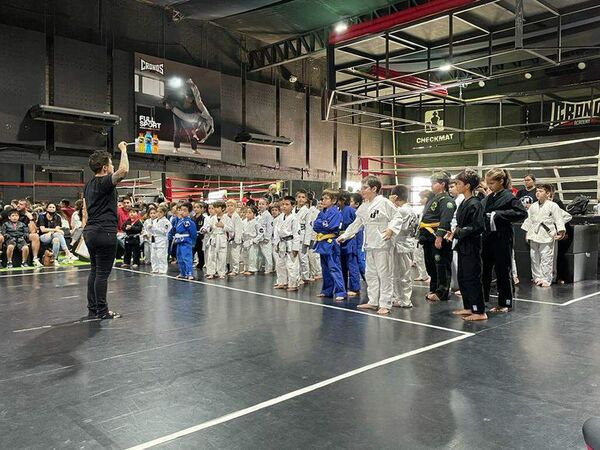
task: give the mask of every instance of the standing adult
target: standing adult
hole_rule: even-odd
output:
[[[106,297],[108,278],[111,272],[117,248],[116,236],[118,223],[117,214],[117,205],[118,197],[116,185],[128,175],[129,165],[126,142],[120,142],[118,146],[121,156],[118,170],[114,171],[111,156],[107,151],[96,151],[89,157],[89,166],[95,175],[84,187],[83,234],[90,255],[91,269],[88,281],[87,297],[88,301],[88,317],[96,317],[100,319],[114,319],[122,316],[117,313],[109,310]]]

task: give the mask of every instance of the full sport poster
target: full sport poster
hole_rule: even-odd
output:
[[[172,155],[187,157],[211,158],[220,159],[220,88],[221,80],[220,73],[167,60],[135,53],[134,85],[136,109],[135,113],[137,132],[135,149],[137,153]]]

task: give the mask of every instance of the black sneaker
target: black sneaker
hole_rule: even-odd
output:
[[[21,267],[24,268],[28,268],[30,267],[28,263],[24,262],[25,263],[22,263]]]
[[[101,320],[106,320],[120,318],[122,317],[121,314],[111,311],[109,311],[104,314],[100,316],[99,314],[98,318]]]

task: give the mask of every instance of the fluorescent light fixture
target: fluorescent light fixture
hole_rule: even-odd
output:
[[[439,68],[439,70],[443,72],[447,72],[451,70],[452,68],[451,64],[446,63],[446,64],[441,65]]]
[[[338,34],[345,32],[348,28],[348,26],[346,22],[340,22],[336,24],[334,28],[335,33],[339,33]]]
[[[390,121],[384,121],[379,124],[382,126],[388,126],[392,125],[392,122]]]

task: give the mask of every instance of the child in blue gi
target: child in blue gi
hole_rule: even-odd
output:
[[[340,249],[339,245],[336,241],[342,220],[342,214],[336,204],[338,196],[338,191],[327,189],[323,191],[321,201],[322,209],[314,222],[314,230],[316,233],[315,252],[320,255],[323,277],[323,283],[321,293],[317,296],[322,297],[335,297],[335,301],[343,301],[346,297],[346,290],[342,274],[340,259]]]
[[[354,237],[340,244],[341,254],[341,264],[342,274],[348,297],[354,297],[359,295],[360,287],[360,272],[358,258],[357,237]],[[356,219],[356,210],[349,205],[351,200],[350,193],[346,191],[341,191],[339,195],[338,206],[342,214],[341,232],[345,231],[350,224]]]
[[[366,256],[364,250],[364,231],[362,230],[356,234],[355,238],[356,242],[355,245],[357,253],[359,272],[362,279],[365,280],[366,262]],[[361,194],[357,193],[352,193],[350,196],[350,201],[349,206],[353,208],[355,211],[359,208],[363,201]]]
[[[177,262],[179,267],[180,273],[176,278],[185,278],[189,280],[193,280],[193,249],[197,236],[197,231],[195,222],[189,216],[192,209],[192,205],[188,203],[183,203],[178,209],[180,217],[174,228],[173,244],[177,246]]]

